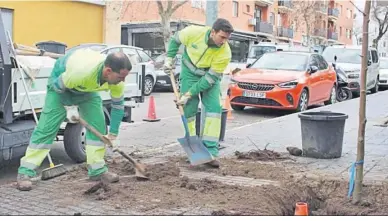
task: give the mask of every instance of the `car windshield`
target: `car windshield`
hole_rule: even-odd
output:
[[[361,49],[357,49],[339,48],[327,48],[323,51],[322,55],[328,63],[329,62],[334,63],[334,56],[337,56],[337,63],[344,63],[361,64]]]
[[[100,52],[101,51],[108,47],[105,45],[79,45],[68,49],[67,51],[66,49],[66,53],[69,53],[82,48],[83,49],[89,48],[89,49]]]
[[[275,70],[282,70],[299,71],[303,71],[307,69],[307,67],[308,55],[303,54],[289,53],[281,53],[277,52],[279,53],[267,53],[265,54],[253,64],[250,68],[266,69]]]
[[[382,59],[380,59],[380,68],[383,69],[388,69],[388,60]]]
[[[253,46],[250,50],[248,56],[248,58],[258,58],[262,55],[268,52],[272,52],[276,51],[276,47],[274,46]]]

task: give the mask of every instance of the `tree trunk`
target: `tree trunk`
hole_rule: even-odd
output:
[[[371,0],[366,0],[365,2],[363,24],[362,59],[361,71],[360,90],[359,120],[358,140],[357,151],[356,172],[355,185],[353,199],[353,204],[357,204],[361,201],[361,197],[363,177],[363,163],[359,163],[364,161],[365,147],[365,137],[366,115],[366,75],[368,66],[367,65],[368,41],[369,19],[371,4]]]
[[[163,39],[166,52],[168,51],[169,39],[170,41],[171,33],[171,29],[170,24],[171,16],[166,14],[162,17],[161,22]]]

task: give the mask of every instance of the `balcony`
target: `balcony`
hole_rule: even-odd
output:
[[[316,29],[318,28],[314,29],[314,36],[320,37],[322,38],[326,38],[327,34],[327,31],[324,29]]]
[[[324,4],[320,5],[317,7],[317,12],[324,13],[322,14],[327,14],[328,10],[328,6],[326,5],[322,5]]]
[[[338,41],[338,34],[337,33],[332,31],[328,31],[328,39]]]
[[[279,12],[284,13],[292,9],[292,1],[290,0],[278,0],[278,8]]]
[[[270,6],[274,4],[274,0],[256,0],[255,3],[255,4],[259,6],[264,7]]]
[[[273,34],[273,25],[269,23],[261,21],[258,21],[257,19],[256,24],[254,30],[256,32],[260,32],[269,34]]]
[[[330,20],[336,20],[339,16],[339,10],[336,8],[329,8],[328,11],[328,15]]]
[[[289,28],[282,27],[278,27],[277,29],[278,33],[277,32],[278,36],[278,37],[293,38],[293,30]]]

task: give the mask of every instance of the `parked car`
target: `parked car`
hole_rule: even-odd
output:
[[[104,54],[108,54],[114,52],[123,52],[131,58],[131,62],[134,63],[145,64],[146,66],[145,87],[144,92],[146,96],[150,95],[154,88],[156,81],[156,74],[153,59],[141,48],[132,46],[124,45],[113,45],[94,43],[89,43],[87,44],[81,44],[66,50],[66,53],[83,48],[88,48],[99,52]]]
[[[385,89],[388,88],[388,58],[386,57],[381,57],[380,60],[380,64],[379,69],[380,67],[379,74],[379,88]]]
[[[322,103],[329,104],[336,102],[336,74],[332,66],[329,66],[323,57],[317,53],[282,51],[268,52],[264,54],[252,64],[247,66],[247,69],[242,70],[234,74],[231,79],[228,90],[228,94],[230,97],[232,110],[242,111],[246,106],[264,108],[294,110],[298,112],[304,111],[310,106]]]
[[[170,89],[172,92],[172,86],[170,78],[170,76],[163,71],[163,67],[166,56],[166,53],[163,53],[156,58],[154,64],[155,64],[156,74],[157,75],[156,80],[155,89]],[[177,54],[175,62],[175,69],[174,74],[176,83],[178,90],[180,87],[180,81],[179,76],[180,78],[181,64],[181,60],[182,56],[181,54]]]
[[[345,71],[349,81],[349,87],[352,91],[355,96],[358,96],[360,92],[360,84],[361,64],[362,56],[361,58],[362,51],[361,46],[332,45],[325,48],[322,54],[326,61],[330,63],[334,63]],[[376,49],[372,47],[368,47],[368,59],[367,82],[367,89],[374,93],[378,92],[379,88],[379,79],[380,75],[379,70],[379,57]],[[337,61],[335,63],[335,56],[337,57]]]

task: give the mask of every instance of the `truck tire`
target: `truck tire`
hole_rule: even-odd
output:
[[[70,158],[77,163],[81,163],[86,162],[86,153],[85,144],[86,130],[81,124],[77,124],[67,123],[65,129],[63,142],[64,140],[64,145],[65,151]]]

